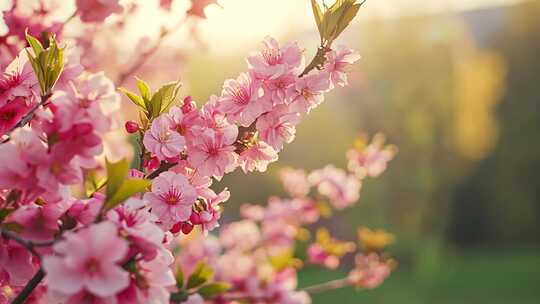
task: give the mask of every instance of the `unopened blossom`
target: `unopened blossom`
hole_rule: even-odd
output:
[[[304,114],[308,113],[324,101],[324,93],[330,89],[330,83],[328,77],[324,71],[312,71],[311,73],[297,80],[295,86],[291,89],[293,97],[290,105],[292,110]]]
[[[83,22],[100,22],[102,21],[112,14],[117,14],[123,12],[123,7],[119,4],[120,0],[77,0],[76,3],[77,7],[77,11],[80,17]]]
[[[163,172],[158,177],[153,180],[152,187],[152,191],[145,193],[144,200],[147,201],[152,212],[167,230],[179,221],[184,221],[188,220],[192,212],[192,208],[193,204],[197,198],[197,194],[195,188],[191,186],[185,176],[171,172]]]
[[[377,253],[371,253],[366,255],[362,254],[357,255],[355,259],[355,268],[348,276],[349,281],[355,286],[359,288],[372,289],[378,287],[390,274],[395,264],[393,260],[383,260]]]
[[[293,197],[302,197],[306,196],[309,192],[311,186],[310,185],[307,179],[307,175],[305,171],[300,169],[285,168],[280,170],[280,178],[283,186],[286,191]]]
[[[260,139],[268,144],[277,151],[280,151],[285,143],[289,143],[293,141],[296,133],[296,126],[300,121],[300,116],[295,112],[291,112],[286,105],[281,105],[276,107],[268,113],[262,116],[257,120],[256,127],[259,132]]]
[[[250,69],[258,78],[274,79],[289,73],[293,73],[297,74],[304,64],[303,51],[298,45],[297,43],[289,43],[281,47],[274,38],[267,36],[263,42],[264,46],[264,50],[250,55],[247,60]]]
[[[338,209],[343,209],[350,206],[356,202],[359,198],[361,186],[361,183],[355,176],[349,175],[343,170],[337,168],[331,165],[327,165],[325,168],[313,171],[308,177],[311,184],[317,187],[319,193],[328,198],[331,204]]]
[[[226,173],[232,172],[236,168],[237,154],[234,152],[236,148],[232,145],[236,138],[228,138],[225,133],[218,132],[212,129],[206,129],[205,131],[200,133],[199,136],[194,138],[191,144],[188,148],[188,161],[201,175],[212,176],[220,178]]]
[[[347,47],[343,46],[338,46],[336,50],[333,50],[326,54],[327,59],[325,64],[324,69],[329,74],[331,82],[333,86],[338,86],[345,87],[348,83],[347,75],[348,69],[351,65],[361,58],[359,54],[355,53],[355,51]]]
[[[271,109],[273,103],[267,98],[261,98],[263,94],[261,86],[261,82],[255,79],[249,73],[243,73],[236,79],[230,79],[225,81],[220,102],[219,109],[226,114],[230,122],[237,123],[242,126],[246,127],[255,121],[255,119],[265,112]]]
[[[184,137],[174,130],[171,129],[172,125],[172,121],[168,115],[161,115],[153,121],[151,128],[144,134],[143,143],[147,149],[160,160],[164,160],[168,158],[173,158],[178,156],[185,146],[185,141]]]
[[[73,295],[84,290],[98,297],[107,297],[115,295],[129,285],[129,274],[120,265],[128,251],[128,245],[126,241],[119,237],[116,226],[109,222],[102,222],[76,232],[68,232],[64,234],[64,239],[53,246],[55,254],[43,257],[43,268],[47,274],[46,281],[48,289],[68,295]]]
[[[260,141],[259,142],[246,149],[240,154],[239,161],[241,167],[244,173],[256,171],[263,172],[267,171],[267,166],[271,163],[277,161],[278,157],[277,152],[270,146],[264,142]]]

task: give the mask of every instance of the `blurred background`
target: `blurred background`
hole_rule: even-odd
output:
[[[234,220],[240,203],[264,203],[270,195],[283,195],[277,176],[278,169],[285,166],[309,169],[319,168],[329,163],[344,167],[346,151],[360,132],[371,134],[382,132],[401,150],[383,177],[366,182],[358,205],[335,215],[334,221],[324,223],[340,238],[354,240],[356,227],[362,225],[374,228],[383,228],[394,233],[397,241],[390,249],[400,263],[393,276],[378,290],[355,293],[352,289],[340,290],[315,298],[315,303],[460,303],[540,303],[540,143],[537,139],[540,133],[540,1],[451,0],[368,0],[355,21],[338,42],[357,49],[363,57],[352,72],[349,87],[329,94],[326,102],[300,125],[295,142],[286,147],[278,163],[271,165],[268,174],[235,174],[222,181],[233,193],[224,221]],[[309,0],[221,0],[221,6],[209,6],[206,12],[208,19],[197,25],[197,46],[190,42],[184,43],[183,35],[193,34],[194,27],[168,39],[159,53],[137,74],[156,85],[171,80],[170,68],[185,82],[183,93],[193,95],[200,105],[212,94],[219,94],[224,79],[235,77],[246,68],[244,59],[249,51],[258,49],[265,35],[275,36],[279,41],[299,40],[310,57],[316,49],[318,38]],[[309,285],[342,276],[347,272],[331,274],[315,268],[301,272],[302,285]],[[146,22],[134,21],[140,30],[130,35],[156,34],[161,23],[160,16],[142,16]],[[174,7],[181,11],[184,0]]]

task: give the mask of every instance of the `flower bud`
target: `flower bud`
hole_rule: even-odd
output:
[[[138,132],[140,127],[139,127],[138,123],[137,123],[133,121],[127,121],[125,124],[125,128],[128,133],[132,134]]]
[[[187,222],[184,222],[181,229],[183,233],[187,235],[188,234],[193,230],[194,226],[191,224]]]
[[[200,217],[199,213],[193,212],[190,217],[190,221],[195,225],[197,225],[202,223]]]
[[[193,101],[191,96],[186,96],[183,101],[183,104],[181,108],[183,113],[185,114],[190,112],[194,110],[196,107],[195,103]]]

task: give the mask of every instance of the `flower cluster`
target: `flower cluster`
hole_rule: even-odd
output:
[[[323,196],[337,209],[349,207],[358,199],[362,178],[379,176],[393,156],[392,149],[384,147],[380,140],[350,152],[349,173],[331,166],[307,174],[301,170],[285,170],[281,176],[291,199],[270,198],[267,207],[247,205],[242,208],[243,220],[225,225],[218,237],[207,234],[219,226],[223,203],[231,197],[227,188],[215,192],[212,183],[240,167],[244,172],[266,171],[268,165],[278,159],[278,153],[295,138],[297,124],[324,100],[324,94],[335,88],[346,85],[349,66],[360,58],[346,46],[332,49],[331,43],[356,14],[359,5],[350,0],[336,2],[330,10],[351,11],[336,25],[331,40],[325,39],[312,63],[306,64],[303,51],[296,42],[280,45],[272,38],[264,39],[263,49],[248,56],[246,71],[234,79],[225,80],[220,96],[213,96],[199,108],[189,96],[177,103],[179,83],[169,83],[152,92],[146,81],[136,80],[140,95],[118,88],[140,109],[138,122],[127,121],[125,130],[137,137],[138,166],[130,169],[126,158],[116,162],[107,161],[103,137],[118,127],[120,97],[115,88],[130,77],[149,54],[112,80],[87,60],[97,54],[92,44],[96,24],[113,24],[119,28],[137,8],[137,0],[129,5],[117,0],[74,1],[76,10],[64,23],[55,16],[63,8],[43,0],[35,7],[17,1],[3,14],[8,30],[0,39],[0,274],[0,302],[51,303],[234,303],[238,300],[262,303],[309,303],[308,291],[296,291],[297,271],[302,263],[294,254],[298,240],[306,240],[308,227],[327,214],[329,207],[319,201]],[[357,265],[347,282],[361,287],[374,288],[390,273],[390,262],[381,253],[381,235],[363,229],[360,234],[362,253],[357,259]],[[308,246],[308,262],[336,268],[342,257],[356,249],[355,245],[332,238],[327,230],[319,230],[315,243]],[[193,0],[187,16],[205,19],[204,8],[217,1]],[[76,16],[82,23],[82,36],[65,37],[64,26]],[[160,1],[160,7],[170,11],[173,1]],[[191,234],[191,243],[179,236]],[[59,46],[56,39],[63,39],[67,46]],[[159,40],[169,32],[164,29]],[[314,188],[320,194],[313,198]]]
[[[251,303],[280,303],[301,304],[310,302],[310,289],[297,290],[297,271],[305,265],[298,254],[299,244],[305,243],[309,237],[309,228],[316,224],[321,217],[325,216],[325,208],[319,205],[316,193],[310,194],[312,186],[303,170],[284,169],[280,175],[285,189],[295,189],[289,192],[291,198],[270,198],[266,206],[256,205],[245,205],[240,209],[243,219],[225,225],[216,237],[199,235],[192,239],[179,241],[178,245],[180,252],[176,259],[178,270],[186,277],[194,274],[202,262],[214,271],[213,280],[229,286],[228,291],[204,303],[235,303],[241,300]],[[361,288],[375,288],[383,282],[393,269],[395,262],[384,255],[383,251],[386,246],[393,242],[393,236],[381,230],[373,231],[364,227],[358,230],[360,251],[353,242],[340,241],[332,237],[327,229],[319,228],[316,233],[315,242],[307,246],[306,259],[308,263],[334,269],[338,267],[342,258],[347,255],[356,252],[356,265],[350,273],[343,281],[345,285],[351,285]],[[199,295],[192,293],[190,298],[195,304]],[[354,187],[349,190],[358,192],[359,188]],[[343,183],[342,188],[351,186]],[[331,204],[339,209],[340,205]],[[340,201],[340,197],[332,199]]]
[[[154,118],[146,129],[141,127],[140,133],[144,133],[142,142],[147,153],[143,155],[147,171],[159,170],[159,165],[172,168],[158,176],[154,184],[161,183],[149,196],[157,213],[168,212],[171,216],[163,220],[165,228],[199,225],[212,230],[219,215],[217,205],[225,200],[228,195],[217,195],[208,188],[213,178],[218,180],[240,166],[244,172],[258,171],[265,172],[269,163],[276,161],[285,143],[290,143],[294,138],[297,125],[301,119],[324,100],[324,94],[337,85],[343,85],[347,68],[357,59],[351,50],[343,48],[329,52],[327,65],[320,70],[315,69],[300,77],[305,68],[305,60],[302,49],[294,42],[280,47],[275,39],[267,37],[261,51],[253,53],[247,58],[248,70],[237,78],[226,80],[220,96],[213,96],[198,110],[189,96],[182,105],[171,107],[168,111]],[[343,205],[356,200],[355,196],[343,198]],[[343,177],[337,176],[336,184],[343,182]],[[185,195],[180,200],[180,193],[190,193]],[[171,207],[177,213],[170,213]],[[171,175],[170,171],[175,172],[176,176]],[[318,181],[322,186],[326,182]]]

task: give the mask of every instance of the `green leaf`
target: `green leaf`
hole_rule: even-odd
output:
[[[316,0],[311,0],[311,1],[313,12],[318,29],[321,36],[321,38],[323,38],[322,33],[322,29],[323,15],[321,9]]]
[[[105,177],[99,177],[97,176],[95,171],[93,170],[86,175],[84,182],[85,193],[87,197],[89,197],[104,186],[105,185],[107,181]]]
[[[142,98],[145,100],[151,100],[152,96],[150,87],[149,86],[145,81],[138,78],[136,78],[137,82],[137,86]]]
[[[115,163],[112,163],[107,160],[106,159],[107,181],[106,196],[108,200],[113,197],[118,191],[122,185],[125,180],[127,179],[127,175],[129,170],[129,165],[127,160],[125,158]]]
[[[179,290],[182,290],[184,285],[184,278],[182,270],[180,266],[179,265],[176,271],[175,276],[176,285]]]
[[[119,91],[125,95],[136,105],[141,108],[145,111],[147,111],[145,103],[143,99],[144,98],[142,98],[134,93],[124,88],[121,87],[117,89]]]
[[[170,296],[170,300],[175,303],[180,303],[184,302],[188,299],[189,295],[189,294],[183,291],[179,292],[171,293]]]
[[[227,283],[223,282],[216,282],[214,283],[210,283],[199,288],[197,292],[199,294],[205,299],[207,300],[222,294],[228,291],[231,287],[231,285]]]
[[[39,41],[39,40],[27,33],[29,32],[26,29],[25,33],[26,39],[33,50],[35,56],[38,56],[44,49],[42,45]]]
[[[169,108],[175,100],[177,96],[180,86],[180,82],[171,82],[163,86],[152,96],[151,101],[151,113],[154,118],[158,116]]]
[[[192,273],[188,279],[187,285],[187,289],[191,289],[200,286],[205,283],[212,278],[213,274],[213,270],[205,265],[205,264],[201,262],[199,263],[198,263],[196,268],[194,272]]]
[[[151,180],[141,179],[126,179],[121,185],[112,197],[108,197],[105,203],[105,211],[112,209],[132,196],[137,193],[145,191],[151,184]]]
[[[353,5],[349,8],[347,10],[339,22],[338,27],[336,33],[336,37],[340,35],[349,25],[352,20],[354,19],[362,5],[361,3],[359,4],[355,4]]]

